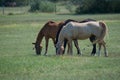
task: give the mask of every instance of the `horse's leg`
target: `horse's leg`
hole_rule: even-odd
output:
[[[69,40],[68,43],[69,47],[68,45],[69,50],[69,54],[72,55],[73,51],[72,47],[73,49],[72,44],[72,40]]]
[[[46,47],[44,55],[48,54],[47,53],[48,48],[49,38],[47,37],[45,37],[46,43]]]
[[[105,57],[108,57],[108,51],[107,51],[105,42],[103,40],[103,44]]]
[[[55,47],[55,41],[56,43],[55,39],[56,38],[52,38],[54,45]]]
[[[71,53],[70,52],[70,44],[71,43],[67,42],[68,45],[67,54]]]
[[[92,55],[94,56],[96,53],[96,44],[93,44],[93,48],[91,54]],[[91,42],[93,42],[97,39],[96,38],[94,35],[89,38]]]
[[[101,45],[103,44],[99,43],[98,42],[99,47],[98,52],[98,56],[101,56],[101,51],[100,53],[101,49]]]
[[[78,42],[77,40],[74,40],[74,44],[77,50],[77,54],[83,55],[82,54],[82,53],[79,47]]]
[[[63,55],[65,52],[66,46],[68,41],[66,38],[64,41],[64,48]]]

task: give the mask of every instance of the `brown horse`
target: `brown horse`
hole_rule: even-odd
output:
[[[55,41],[56,35],[59,29],[59,27],[62,23],[63,25],[63,22],[57,23],[52,21],[48,21],[42,28],[38,34],[37,38],[35,43],[31,43],[35,45],[36,54],[39,55],[41,54],[42,48],[42,44],[41,44],[43,37],[45,37],[46,45],[45,54],[43,55],[46,55],[48,48],[49,39],[51,38],[53,41],[53,42],[55,46]]]

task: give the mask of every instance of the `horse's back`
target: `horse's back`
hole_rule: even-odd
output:
[[[88,31],[86,32],[88,33],[84,34],[86,30],[86,29],[87,28],[83,27],[84,26],[80,24],[75,22],[68,22],[70,23],[66,24],[66,26],[64,26],[61,32],[61,35],[62,33],[64,37],[68,39],[68,38],[77,39],[77,38],[81,39],[85,39],[89,37],[90,35]],[[87,25],[83,25],[85,26]]]
[[[74,26],[80,27],[93,26],[99,26],[99,22],[95,21],[97,22],[93,21],[89,21],[89,22],[80,23],[76,22],[69,22]]]
[[[63,34],[66,34],[63,36],[67,37],[71,37],[75,39],[76,38],[83,39],[87,39],[88,38],[93,34],[98,34],[99,36],[98,32],[99,34],[101,30],[100,31],[101,28],[99,26],[99,22],[89,21],[91,22],[81,23],[73,22],[69,22],[69,23],[65,25],[62,31]]]
[[[42,29],[41,29],[45,37],[51,38],[55,38],[58,30],[59,28],[59,24],[53,21],[48,21],[43,27]]]

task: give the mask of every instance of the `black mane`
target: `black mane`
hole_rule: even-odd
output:
[[[93,19],[88,19],[90,18],[83,20],[78,23],[83,23],[91,21],[97,21]]]

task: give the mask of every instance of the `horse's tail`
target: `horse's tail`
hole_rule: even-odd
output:
[[[105,23],[103,22],[99,22],[99,25],[102,27],[102,31],[100,37],[95,41],[92,43],[94,44],[98,42],[100,42],[104,40],[104,38],[108,31],[108,29]]]
[[[108,29],[106,24],[103,22],[99,22],[100,25],[103,29],[100,37],[99,40],[102,41],[107,33],[108,33]]]

